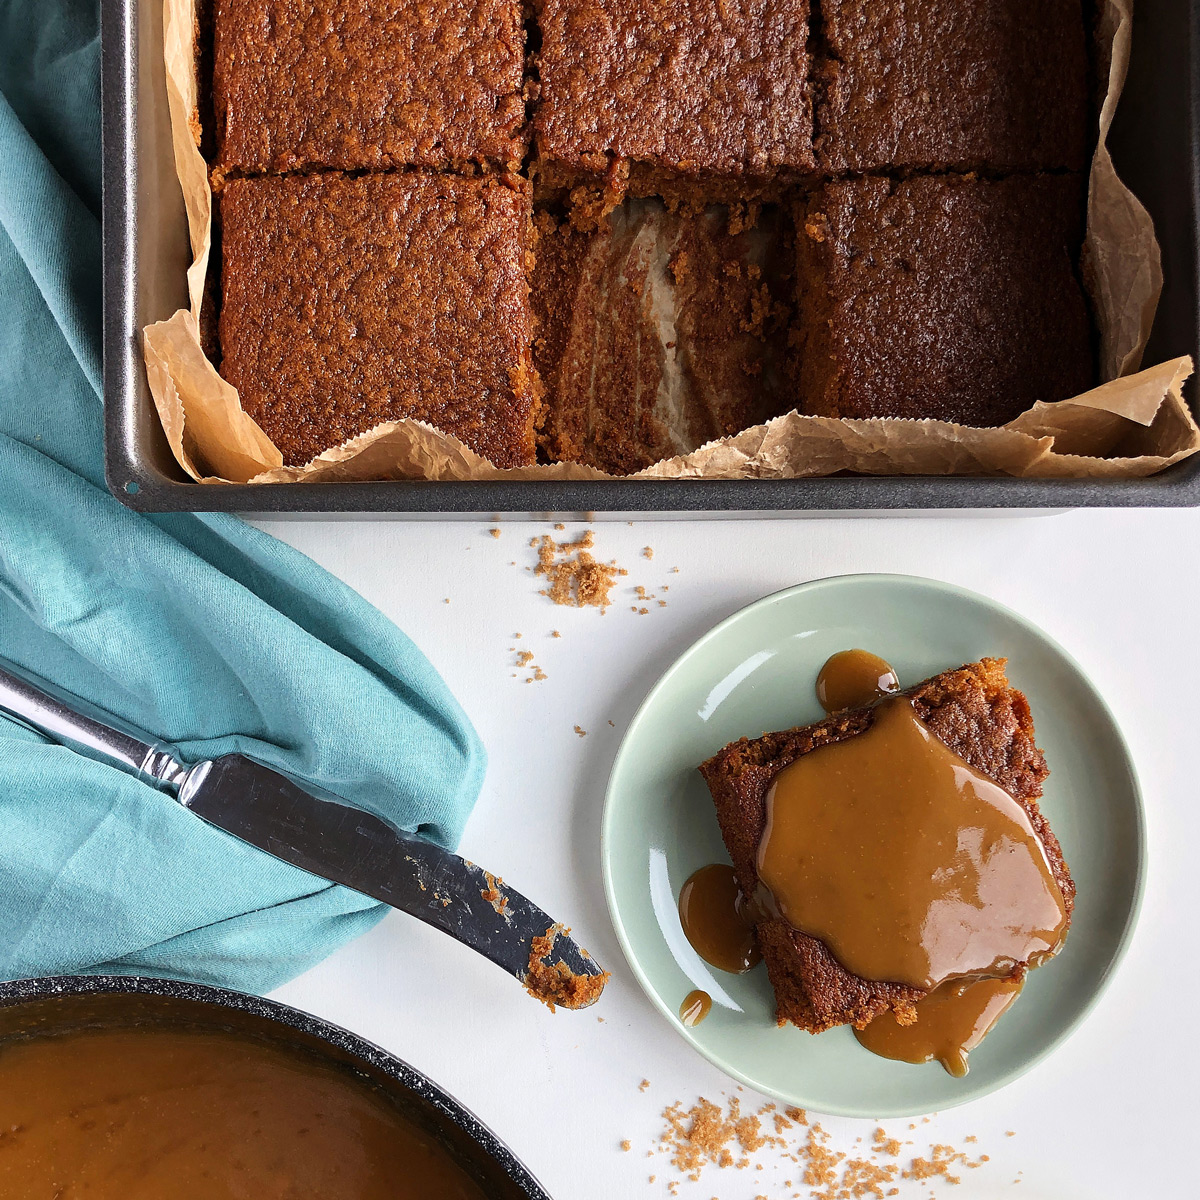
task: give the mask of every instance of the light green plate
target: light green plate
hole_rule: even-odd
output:
[[[939,582],[902,576],[864,575],[819,580],[769,596],[722,622],[692,646],[653,688],[629,727],[611,773],[603,822],[602,853],[607,899],[619,939],[641,985],[678,1032],[714,1064],[749,1086],[789,1103],[829,1114],[878,1117],[911,1115],[945,1109],[998,1089],[1053,1050],[1083,1019],[1113,972],[1130,938],[1142,890],[1146,836],[1138,786],[1127,748],[1108,708],[1067,653],[1031,623],[982,596]],[[955,1080],[936,1064],[913,1066],[880,1059],[860,1047],[847,1027],[816,1036],[775,1026],[773,996],[762,966],[741,977],[711,969],[691,950],[681,930],[676,907],[679,888],[692,871],[709,862],[728,861],[709,796],[695,766],[730,741],[817,720],[823,716],[813,693],[817,670],[831,654],[847,648],[866,648],[892,663],[903,686],[984,656],[1007,656],[1009,677],[1031,700],[1038,736],[1051,768],[1042,806],[1061,843],[1079,890],[1066,946],[1050,964],[1032,973],[1020,999],[971,1057],[968,1077]],[[691,988],[705,989],[715,1001],[709,1018],[694,1029],[684,1028],[676,1012]]]

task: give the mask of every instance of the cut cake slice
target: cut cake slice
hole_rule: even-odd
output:
[[[1037,804],[1049,768],[1034,741],[1033,722],[1026,696],[1007,682],[1004,659],[988,658],[932,677],[905,692],[930,731],[966,762],[1004,788],[1025,809],[1061,889],[1069,921],[1076,889],[1058,842]],[[913,1004],[928,993],[911,987],[863,979],[846,971],[822,942],[796,930],[780,918],[769,917],[756,923],[755,932],[777,1000],[777,1019],[816,1034],[842,1023],[861,1028],[890,1007],[902,1021],[913,1018]],[[815,724],[731,743],[699,767],[711,791],[723,837],[744,895],[754,896],[758,883],[755,858],[766,824],[766,798],[773,779],[789,763],[814,749],[856,736],[870,727],[873,717],[870,707],[836,713]],[[1013,975],[1023,974],[1027,964],[1018,964]]]

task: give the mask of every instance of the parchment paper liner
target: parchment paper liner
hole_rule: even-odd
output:
[[[845,420],[788,414],[646,469],[633,478],[729,479],[819,476],[845,471],[874,475],[1006,475],[1022,477],[1123,479],[1150,475],[1200,450],[1200,432],[1182,396],[1181,386],[1192,370],[1191,358],[1179,358],[1137,373],[1162,287],[1160,252],[1148,212],[1117,177],[1105,143],[1129,63],[1132,0],[1104,0],[1097,49],[1101,78],[1106,62],[1108,83],[1099,118],[1099,139],[1089,178],[1088,226],[1082,264],[1100,335],[1101,386],[1071,400],[1036,405],[1003,428],[982,429],[929,420]],[[211,244],[212,197],[206,163],[198,150],[199,128],[195,58],[196,0],[164,0],[166,76],[176,165],[185,203],[194,262],[187,273],[190,307],[142,331],[149,384],[171,447],[184,470],[200,482],[313,482],[378,480],[601,479],[606,473],[575,463],[500,470],[449,436],[415,419],[384,423],[297,468],[283,466],[281,453],[241,407],[236,390],[223,380],[201,350],[198,321]]]

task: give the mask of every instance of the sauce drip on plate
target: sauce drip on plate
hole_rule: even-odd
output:
[[[684,884],[679,897],[679,910],[682,927],[691,945],[706,963],[721,970],[736,973],[748,971],[762,959],[755,944],[752,923],[732,867],[726,864],[712,864],[695,871]]]
[[[712,1004],[711,997],[704,991],[697,989],[689,993],[685,998],[679,1010],[680,1019],[685,1026],[693,1027],[701,1023],[708,1015],[711,1010]]]
[[[910,1063],[923,1063],[937,1060],[952,1076],[961,1077],[968,1073],[968,1053],[979,1044],[1021,992],[1023,978],[955,980],[943,984],[916,1003],[917,1019],[912,1025],[900,1025],[892,1011],[879,1015],[863,1029],[855,1031],[855,1036],[863,1046],[877,1055]]]
[[[835,653],[823,666],[818,675],[816,686],[817,699],[827,713],[866,706],[883,697],[899,690],[899,680],[891,666],[883,659],[865,650],[853,649]]]

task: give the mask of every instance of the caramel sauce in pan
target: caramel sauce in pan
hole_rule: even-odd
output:
[[[712,864],[695,871],[684,884],[679,897],[679,915],[684,932],[693,948],[711,966],[733,973],[742,973],[752,968],[762,959],[755,944],[751,918],[735,878],[733,868],[726,864]]]
[[[305,1056],[231,1034],[158,1029],[85,1031],[0,1045],[0,1196],[16,1198],[86,1197],[90,1200],[413,1200],[485,1200],[485,1195],[432,1136],[412,1124],[384,1097],[353,1076]]]
[[[693,1027],[699,1024],[708,1016],[712,1006],[711,997],[705,992],[701,990],[694,990],[685,997],[679,1011],[679,1018],[686,1027]]]
[[[876,1017],[863,1030],[855,1030],[855,1036],[863,1046],[877,1055],[910,1063],[924,1063],[937,1059],[952,1076],[961,1077],[968,1073],[968,1053],[979,1044],[1020,993],[1024,980],[985,978],[976,980],[953,980],[939,986],[916,1004],[917,1022],[907,1026],[899,1024],[891,1010]]]
[[[767,823],[758,851],[758,874],[780,916],[795,928],[821,940],[848,971],[863,978],[931,990],[953,977],[1009,975],[1016,962],[1044,960],[1060,946],[1067,922],[1062,894],[1024,808],[1005,791],[966,763],[928,730],[907,697],[897,696],[880,701],[871,726],[862,733],[801,755],[777,774],[767,795]]]
[[[827,713],[866,706],[887,695],[899,691],[899,681],[892,667],[882,658],[861,649],[852,649],[836,653],[827,660],[818,674],[816,689],[818,701]]]

